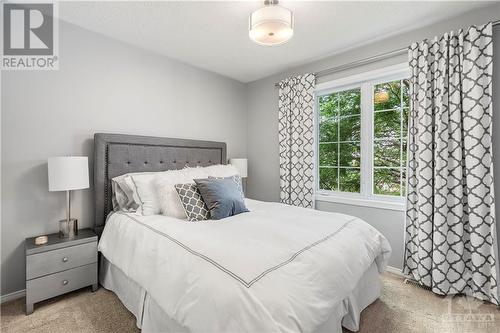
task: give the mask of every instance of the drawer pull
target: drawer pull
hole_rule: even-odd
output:
[[[68,257],[63,257],[62,261],[65,262],[69,261],[68,260]]]
[[[70,282],[67,280],[63,280],[62,283],[64,285],[66,285]]]

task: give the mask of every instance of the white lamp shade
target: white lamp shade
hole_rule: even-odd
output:
[[[89,188],[88,158],[85,156],[67,156],[65,157],[52,157],[48,159],[48,175],[49,191],[65,191]]]
[[[229,160],[229,163],[235,167],[238,170],[239,174],[242,178],[246,178],[248,174],[247,173],[247,159],[245,158],[234,158]]]

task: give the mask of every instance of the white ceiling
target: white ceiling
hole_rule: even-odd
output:
[[[59,14],[61,19],[145,49],[151,50],[186,63],[233,78],[242,82],[250,82],[307,62],[317,59],[378,38],[423,26],[451,17],[488,4],[484,2],[323,2],[303,1],[281,1],[282,5],[293,10],[295,17],[295,35],[287,44],[271,47],[257,45],[248,39],[248,14],[261,6],[261,1],[232,1],[218,2],[172,1],[165,2],[60,2]]]

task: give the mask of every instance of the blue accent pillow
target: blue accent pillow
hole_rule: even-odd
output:
[[[218,178],[208,178],[206,179],[194,179],[198,189],[210,213],[210,215],[213,220],[217,220],[221,219],[249,211],[244,204],[244,199],[235,181],[230,178],[216,179]]]

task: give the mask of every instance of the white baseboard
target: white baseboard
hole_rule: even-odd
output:
[[[390,266],[387,266],[386,269],[387,272],[403,277],[407,278],[406,277],[403,273],[401,269]]]
[[[21,290],[4,295],[1,295],[1,302],[2,304],[9,301],[24,297],[25,295],[25,289]]]

